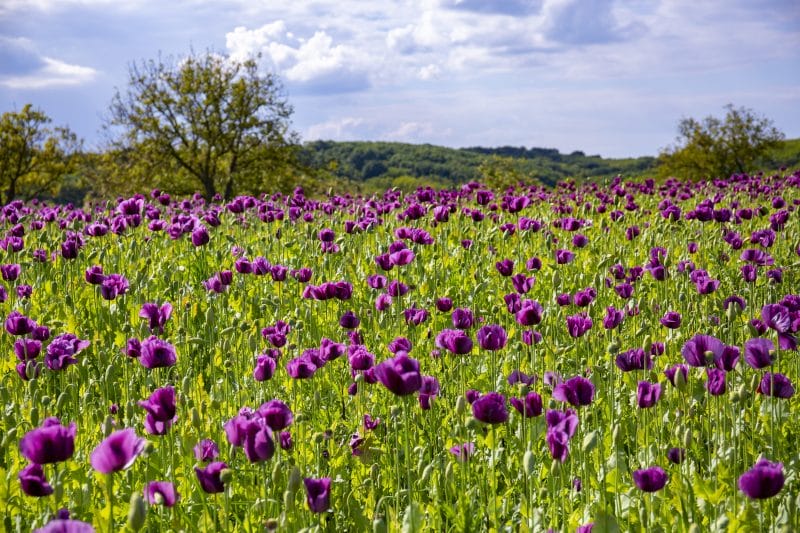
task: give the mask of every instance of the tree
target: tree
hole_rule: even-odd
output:
[[[208,199],[220,192],[227,199],[240,192],[259,192],[269,185],[269,174],[293,166],[296,161],[297,135],[289,130],[293,110],[284,97],[280,80],[273,74],[259,72],[256,59],[240,61],[208,52],[200,56],[192,54],[175,65],[171,61],[151,60],[129,67],[129,86],[124,94],[117,91],[112,101],[107,128],[113,134],[121,129],[121,133],[114,141],[113,152],[124,155],[127,161],[149,168],[156,164],[169,171],[176,181],[171,182],[172,189],[200,188]]]
[[[18,112],[6,112],[0,118],[0,202],[7,203],[20,196],[27,200],[45,193],[55,193],[63,177],[74,170],[80,151],[81,144],[76,135],[65,127],[50,128],[51,119],[42,111],[34,108],[31,104],[27,104]]]
[[[773,124],[771,120],[757,115],[751,110],[743,107],[735,108],[731,103],[724,107],[728,111],[722,120],[713,116],[707,116],[701,123],[692,118],[685,118],[680,121],[678,129],[677,145],[663,150],[659,157],[659,173],[663,176],[678,176],[693,179],[725,176],[754,170],[755,163],[771,150],[779,145],[784,136]]]

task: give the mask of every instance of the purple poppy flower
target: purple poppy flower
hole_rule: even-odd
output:
[[[473,341],[463,330],[457,330],[445,329],[438,334],[435,342],[437,347],[447,350],[456,355],[463,355],[469,353],[473,347]]]
[[[744,358],[746,363],[754,369],[761,369],[772,365],[773,361],[772,353],[774,352],[775,346],[771,340],[762,338],[753,338],[745,342],[744,349]]]
[[[407,353],[411,351],[412,347],[411,342],[407,338],[403,337],[397,337],[388,343],[388,349],[391,353],[396,354],[403,352]]]
[[[471,328],[475,323],[475,319],[471,310],[467,308],[456,308],[451,315],[451,319],[454,327],[460,330],[465,330]]]
[[[479,329],[477,333],[477,339],[480,347],[485,350],[495,351],[504,348],[507,342],[507,336],[505,331],[500,325],[494,324],[490,324]]]
[[[127,356],[133,358],[137,358],[141,356],[142,345],[139,339],[133,338],[129,338],[126,342],[126,347],[121,351]]]
[[[85,272],[85,279],[87,283],[95,285],[99,285],[104,281],[106,277],[103,272],[103,269],[101,265],[95,265],[88,268]]]
[[[546,441],[552,457],[553,459],[563,463],[567,459],[569,452],[569,436],[563,431],[548,429],[546,435]]]
[[[147,414],[145,422],[145,427],[148,433],[154,435],[164,435],[175,420],[176,416],[176,404],[175,389],[171,387],[163,387],[155,390],[147,400],[139,401],[138,405],[146,410]]]
[[[18,475],[22,490],[26,495],[36,497],[43,497],[52,494],[54,490],[45,477],[42,465],[34,463],[23,468]]]
[[[305,267],[301,268],[292,270],[291,269],[290,274],[294,279],[300,283],[307,283],[311,278],[313,274],[312,269]]]
[[[662,489],[666,484],[668,480],[668,477],[665,471],[661,468],[657,466],[653,466],[645,469],[637,470],[632,473],[634,484],[641,490],[645,492],[655,492]]]
[[[353,329],[357,328],[360,324],[360,320],[353,311],[347,311],[339,318],[339,324],[342,328],[349,329]]]
[[[25,335],[31,333],[36,326],[36,322],[15,310],[6,317],[5,326],[6,330],[9,334],[17,336]]]
[[[529,292],[535,283],[536,278],[532,276],[529,277],[523,274],[518,274],[511,277],[512,285],[517,293],[521,294],[525,294]]]
[[[508,385],[514,385],[520,383],[525,385],[530,386],[536,382],[538,378],[535,374],[533,375],[528,375],[524,373],[519,370],[513,370],[507,378]]]
[[[321,478],[317,479],[311,478],[304,478],[304,482],[307,498],[307,503],[311,511],[315,513],[321,513],[327,511],[330,507],[331,478]]]
[[[440,389],[440,385],[437,379],[433,376],[422,376],[422,385],[420,389],[418,398],[420,406],[423,410],[429,410],[431,407],[431,402],[439,393]]]
[[[496,392],[491,392],[481,396],[472,403],[472,408],[473,416],[480,421],[489,424],[497,424],[507,422],[509,414],[506,405],[504,396]]]
[[[253,265],[246,257],[241,257],[234,262],[234,267],[238,273],[243,274],[249,274],[253,273]]]
[[[676,329],[680,327],[681,323],[681,316],[679,312],[669,311],[660,319],[660,323],[665,327],[672,329]]]
[[[740,355],[740,351],[738,347],[734,346],[725,346],[721,353],[717,357],[715,354],[714,363],[717,368],[729,372],[734,370],[738,362]]]
[[[443,312],[448,312],[452,309],[453,305],[452,299],[445,297],[441,297],[437,299],[435,304],[438,311]]]
[[[552,395],[554,399],[564,402],[576,407],[590,405],[593,400],[595,392],[595,388],[591,381],[581,376],[575,376],[555,386]]]
[[[655,405],[661,397],[662,388],[660,383],[653,383],[646,381],[639,381],[637,389],[637,404],[639,408],[649,408]]]
[[[581,313],[566,317],[566,322],[568,331],[571,337],[576,338],[583,336],[586,332],[590,330],[593,324],[592,319],[585,313]]]
[[[513,272],[514,266],[514,261],[510,259],[503,259],[503,260],[496,262],[495,266],[497,270],[502,276],[506,277],[510,276]]]
[[[720,357],[725,346],[719,339],[709,335],[696,335],[685,343],[681,351],[685,361],[691,366],[698,367],[703,367],[713,362],[716,358]]]
[[[426,309],[422,309],[414,307],[406,309],[403,312],[406,324],[411,325],[419,325],[427,321],[429,317],[429,313]]]
[[[131,466],[144,449],[147,440],[138,437],[132,427],[114,432],[104,440],[91,452],[90,461],[93,468],[101,473],[108,474],[126,469]]]
[[[794,394],[795,390],[791,381],[788,377],[782,374],[778,373],[765,372],[763,377],[757,388],[757,392],[764,395],[782,399],[790,399]]]
[[[471,442],[469,442],[462,444],[453,446],[448,451],[455,456],[457,460],[461,462],[465,462],[474,454],[475,450],[475,444]]]
[[[195,467],[196,476],[200,485],[204,492],[211,494],[216,493],[224,492],[224,485],[221,476],[222,471],[228,468],[227,464],[223,462],[213,462],[204,468]]]
[[[35,325],[30,333],[32,338],[36,340],[44,342],[44,341],[48,340],[50,336],[50,332],[48,327]]]
[[[94,527],[90,524],[78,520],[57,518],[47,523],[45,526],[34,531],[34,533],[94,533],[95,531]]]
[[[151,331],[154,332],[163,333],[165,324],[169,319],[173,309],[171,303],[165,303],[160,306],[155,303],[144,303],[140,311],[139,316],[148,320],[148,325]]]
[[[307,379],[312,377],[318,368],[318,367],[308,354],[304,354],[289,361],[286,365],[286,369],[290,377],[297,379]]]
[[[521,304],[520,309],[515,314],[515,318],[518,324],[525,326],[532,326],[541,323],[543,311],[541,304],[537,301],[533,300],[524,300]]]
[[[754,466],[740,477],[738,483],[739,489],[748,497],[752,499],[764,499],[772,497],[778,494],[784,486],[785,479],[783,471],[783,463],[773,463],[765,459],[760,459]]]
[[[144,490],[144,498],[147,503],[151,505],[163,504],[166,507],[172,507],[177,503],[179,496],[173,484],[167,481],[154,481],[146,484]]]
[[[14,342],[14,350],[15,354],[20,361],[24,362],[35,359],[41,351],[41,342],[35,339],[19,338]]]
[[[100,285],[101,296],[106,300],[114,300],[117,296],[125,294],[129,288],[129,282],[125,277],[119,274],[110,274],[104,279]]]
[[[44,420],[41,426],[26,433],[20,441],[19,445],[21,454],[32,462],[38,464],[46,464],[64,461],[72,457],[74,450],[74,442],[76,434],[76,427],[74,422],[67,426],[62,426],[58,418],[52,417]]]
[[[603,320],[603,325],[604,329],[609,330],[613,329],[619,326],[624,321],[625,313],[621,310],[619,310],[612,306],[606,307],[606,313]]]
[[[150,336],[141,343],[141,354],[139,358],[140,363],[146,368],[150,369],[164,367],[169,367],[175,365],[177,360],[175,349],[171,344],[154,336]]]
[[[197,443],[193,450],[197,461],[208,462],[212,461],[219,456],[219,449],[216,443],[210,439],[204,439]]]
[[[257,356],[256,364],[253,372],[253,376],[256,381],[265,381],[271,379],[275,372],[277,364],[275,359],[265,354]]]
[[[618,368],[624,372],[627,372],[635,370],[648,370],[652,368],[653,362],[651,355],[646,353],[643,348],[635,348],[616,355],[615,363]]]
[[[401,354],[393,358],[387,359],[375,367],[374,373],[378,380],[388,389],[393,393],[400,396],[412,394],[420,389],[422,385],[422,378],[419,369],[419,362],[415,359],[411,358],[406,355]]]
[[[293,421],[293,415],[291,409],[283,402],[277,399],[273,399],[261,405],[257,410],[257,414],[264,418],[268,426],[274,431],[279,431],[284,429],[291,425]]]
[[[261,462],[268,460],[274,455],[275,449],[275,445],[272,431],[267,424],[266,420],[259,417],[249,419],[242,423],[242,427],[244,437],[242,445],[246,456],[250,462],[254,463]]]
[[[279,432],[279,437],[278,439],[280,448],[284,450],[291,450],[292,446],[292,438],[290,432],[286,431]]]
[[[191,241],[194,247],[198,247],[202,246],[206,244],[210,241],[210,237],[208,231],[204,226],[200,225],[193,230],[191,236]]]
[[[555,257],[557,264],[561,265],[570,263],[574,258],[575,254],[569,250],[563,249],[559,249],[555,251]]]
[[[674,464],[681,464],[686,456],[686,450],[683,448],[679,448],[675,447],[669,449],[667,453],[667,457],[670,462]]]
[[[682,364],[677,364],[665,370],[664,373],[672,385],[679,389],[683,389],[687,383],[689,366]]]
[[[89,341],[79,339],[74,335],[68,333],[57,336],[48,346],[45,356],[45,363],[50,370],[62,370],[71,365],[77,363],[76,355],[90,345]]]
[[[710,394],[716,396],[723,395],[726,391],[726,384],[725,371],[715,368],[707,368],[706,371],[707,374],[706,387]]]
[[[403,266],[407,265],[412,262],[415,257],[415,255],[413,251],[409,249],[405,248],[389,254],[389,258],[391,263],[396,266]]]
[[[543,411],[543,405],[541,396],[537,393],[532,391],[526,395],[524,399],[520,399],[515,397],[510,398],[511,405],[521,414],[525,417],[533,417],[541,415]]]

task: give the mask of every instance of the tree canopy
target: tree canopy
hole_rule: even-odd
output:
[[[259,192],[273,188],[275,179],[294,166],[297,135],[290,130],[290,118],[293,110],[283,93],[282,85],[277,75],[260,72],[256,59],[238,60],[208,52],[201,55],[193,54],[176,63],[160,59],[141,62],[130,67],[127,91],[117,91],[112,101],[107,128],[113,139],[112,153],[128,168],[127,176],[148,176],[162,187],[182,192],[200,189],[209,199],[218,193],[229,199],[236,193]]]
[[[736,108],[731,103],[724,107],[727,111],[723,120],[709,115],[701,121],[690,118],[683,118],[678,125],[679,134],[676,145],[663,150],[659,158],[659,173],[664,176],[673,175],[695,179],[728,176],[735,173],[743,173],[755,170],[758,163],[772,150],[779,146],[784,136],[773,124],[771,120],[760,116],[750,109],[742,107]]]
[[[55,192],[65,175],[74,170],[80,150],[81,144],[76,135],[65,127],[50,127],[51,119],[42,111],[27,103],[20,111],[5,112],[0,118],[0,202],[7,203],[18,197],[30,199],[43,194]]]

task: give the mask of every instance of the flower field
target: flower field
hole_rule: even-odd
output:
[[[158,191],[81,210],[16,201],[2,208],[2,353],[0,438],[0,504],[6,531],[464,531],[799,531],[800,411],[793,396],[800,373],[797,346],[800,329],[800,172],[790,175],[742,175],[702,183],[645,180],[490,191],[473,182],[453,191],[388,192],[379,197],[277,195],[220,202],[172,198]]]

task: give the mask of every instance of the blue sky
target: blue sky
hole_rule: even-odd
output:
[[[335,0],[1,0],[0,5],[0,111],[18,109],[28,102],[40,107],[59,124],[67,124],[95,148],[103,141],[99,131],[115,88],[125,89],[128,66],[135,61],[210,49],[237,58],[260,53],[263,68],[280,74],[294,110],[293,125],[303,140],[386,140],[454,146],[537,146],[609,156],[652,155],[675,140],[677,121],[686,116],[722,115],[725,103],[749,107],[772,120],[789,137],[800,137],[800,3],[796,0],[423,0],[375,1]]]

